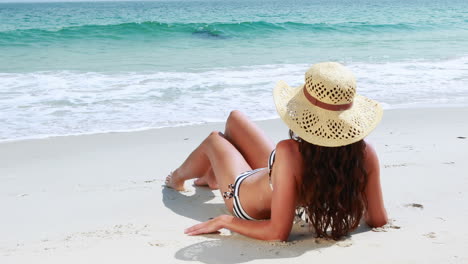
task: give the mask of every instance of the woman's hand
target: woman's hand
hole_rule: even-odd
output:
[[[184,230],[184,233],[191,236],[196,235],[214,233],[218,232],[219,229],[223,228],[223,224],[224,218],[229,217],[228,215],[222,215],[210,220],[193,226]]]

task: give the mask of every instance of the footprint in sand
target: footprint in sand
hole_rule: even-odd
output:
[[[349,247],[353,245],[353,242],[349,239],[345,239],[347,240],[340,241],[336,243],[337,246],[342,247]]]
[[[395,220],[393,219],[388,219],[388,223],[385,225],[381,227],[372,228],[371,231],[374,232],[388,232],[390,228],[391,229],[401,229],[401,227],[394,224]]]
[[[409,165],[407,163],[403,163],[401,164],[394,164],[384,165],[384,168],[392,168],[401,167],[405,167]]]
[[[435,232],[432,232],[422,235],[425,236],[425,237],[433,239],[436,238],[436,233]]]
[[[372,228],[372,232],[388,232],[389,229],[402,229],[400,228],[402,227],[391,224],[387,224],[382,227]]]
[[[164,247],[164,244],[159,242],[148,242],[148,245],[154,247]]]
[[[414,203],[409,203],[411,204],[406,204],[405,207],[411,207],[415,208],[424,209],[424,206],[422,204]]]

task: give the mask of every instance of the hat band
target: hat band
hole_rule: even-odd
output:
[[[307,90],[305,85],[304,84],[303,91],[303,92],[308,101],[312,104],[323,109],[333,111],[342,111],[347,110],[351,108],[353,104],[353,102],[347,104],[335,105],[330,104],[322,102],[310,95]]]

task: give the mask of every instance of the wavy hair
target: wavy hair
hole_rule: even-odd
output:
[[[367,201],[365,193],[365,189],[368,175],[364,167],[364,154],[366,143],[362,140],[349,145],[338,147],[328,147],[318,146],[307,142],[298,137],[290,130],[290,137],[299,142],[299,150],[303,158],[304,164],[304,172],[302,184],[299,189],[299,205],[304,209],[306,214],[318,237],[330,238],[336,240],[346,235],[351,231],[357,228],[367,206]]]

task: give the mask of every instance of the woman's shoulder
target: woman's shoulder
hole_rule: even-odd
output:
[[[379,162],[377,153],[373,145],[366,141],[365,142],[364,159],[366,171],[370,172],[368,173],[375,172],[379,173]]]
[[[376,157],[376,152],[374,147],[371,143],[366,140],[364,140],[365,145],[365,149],[366,155],[375,155]]]
[[[301,168],[302,166],[302,156],[299,150],[299,146],[297,141],[290,139],[286,139],[288,140],[283,140],[279,142],[276,146],[276,153],[275,164],[277,161],[285,164],[290,168]]]
[[[276,153],[281,152],[285,152],[290,154],[294,154],[295,153],[300,154],[299,149],[298,142],[294,140],[290,139],[285,139],[287,140],[283,140],[277,143],[276,148]]]
[[[288,185],[283,181],[294,182],[295,187],[301,182],[303,169],[303,162],[298,143],[293,140],[289,139],[280,141],[276,146],[275,161],[273,167],[273,174],[272,178],[276,178],[273,181],[283,186]],[[290,179],[294,179],[293,181]]]

